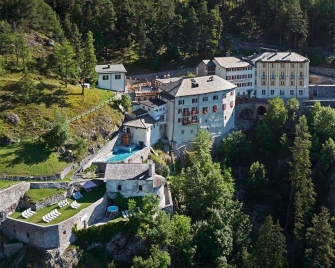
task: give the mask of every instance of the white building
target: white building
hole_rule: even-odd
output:
[[[254,70],[253,65],[246,61],[239,59],[235,57],[217,57],[212,60],[203,60],[197,67],[197,76],[204,76],[214,74],[236,85],[236,95],[239,96],[239,95],[252,96],[254,89]]]
[[[125,79],[126,70],[123,64],[117,64],[115,65],[108,64],[104,65],[96,65],[95,70],[98,74],[98,88],[106,89],[116,91],[125,91],[126,84]]]
[[[133,120],[128,121],[123,124],[124,130],[122,137],[122,143],[125,145],[129,145],[130,143],[134,143],[143,144],[147,146],[150,146],[155,143],[164,135],[165,135],[166,123],[167,106],[165,102],[159,99],[150,99],[143,101],[139,101],[132,107],[132,111],[129,115]]]
[[[182,79],[172,82],[163,83],[158,86],[160,98],[167,103],[167,116],[166,135],[170,141],[178,144],[192,142],[196,136],[199,129],[207,129],[213,137],[223,136],[235,127],[234,122],[235,92],[235,85],[215,75],[211,76],[198,77],[194,79]]]
[[[166,179],[159,175],[155,174],[155,164],[152,163],[152,160],[148,160],[148,163],[144,164],[143,163],[129,164],[107,164],[105,174],[106,186],[107,194],[109,198],[115,198],[115,193],[119,193],[126,198],[138,196],[143,196],[147,194],[152,194],[160,199],[159,206],[161,208],[171,205],[170,195],[167,187],[164,187],[166,183]]]
[[[309,97],[309,59],[302,56],[296,53],[288,51],[290,52],[266,52],[259,55],[253,55],[249,57],[245,57],[244,59],[255,65],[255,79],[256,87],[255,85],[256,95],[257,98],[272,98],[276,96],[279,96],[283,98],[290,98],[294,97],[299,98],[305,98]]]

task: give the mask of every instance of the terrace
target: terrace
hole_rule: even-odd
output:
[[[61,222],[72,217],[82,210],[88,207],[95,202],[101,198],[102,198],[106,191],[105,183],[96,187],[92,188],[90,192],[81,191],[82,197],[76,201],[81,205],[78,209],[74,209],[69,205],[76,200],[72,197],[68,199],[70,204],[62,208],[59,208],[57,203],[47,207],[41,209],[36,211],[36,213],[27,219],[23,218],[21,214],[25,209],[21,209],[15,212],[8,217],[15,219],[41,225],[46,226],[60,223]],[[59,209],[57,210],[62,214],[56,218],[48,223],[45,223],[42,219],[43,216],[49,213],[55,209]],[[40,189],[41,193],[47,189]]]

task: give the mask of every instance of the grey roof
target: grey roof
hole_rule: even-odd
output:
[[[264,52],[264,53],[247,57],[244,59],[249,60],[257,62],[309,62],[309,59],[298,54],[294,52]]]
[[[127,72],[123,64],[106,64],[104,65],[96,65],[95,70],[98,73],[125,73]]]
[[[140,104],[148,106],[154,108],[161,106],[167,103],[159,99],[155,98],[155,99],[144,100],[142,101],[138,101],[139,103]]]
[[[236,85],[235,85],[216,75],[212,76],[206,76],[180,80],[178,84],[170,85],[174,83],[166,84],[167,87],[160,87],[166,92],[161,92],[160,95],[161,96],[168,99],[171,99],[175,97],[190,96],[203,94],[221,91],[228,90],[236,89]],[[196,87],[191,87],[194,82],[199,85]]]
[[[146,115],[141,116],[133,120],[128,121],[123,124],[125,126],[131,127],[138,128],[146,129],[149,128],[153,125],[157,123],[158,121],[152,118],[150,115],[146,114]]]
[[[155,80],[161,83],[166,84],[170,83],[175,82],[181,79],[182,78],[176,77],[172,77],[168,78],[158,78]]]
[[[105,179],[108,180],[153,180],[153,187],[155,188],[163,186],[166,182],[166,179],[162,176],[155,174],[153,176],[149,176],[149,164],[145,163],[133,163],[129,164],[123,163],[117,164],[107,163],[105,173]]]
[[[139,108],[131,112],[135,115],[138,116],[148,113],[149,112],[141,108]]]
[[[107,163],[105,173],[105,178],[108,180],[145,180],[149,179],[149,164],[136,163],[134,164],[127,164],[123,163],[121,164],[117,164]]]
[[[246,67],[250,65],[249,63],[243,60],[239,59],[235,57],[217,57],[213,59],[222,67],[225,68],[233,68],[242,67]]]
[[[216,66],[213,62],[212,60],[203,60],[202,62],[208,67],[215,67]]]

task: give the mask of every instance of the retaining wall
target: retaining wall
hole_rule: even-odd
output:
[[[12,244],[4,244],[3,246],[4,250],[4,254],[7,258],[8,257],[14,254],[23,248],[23,243],[16,243]]]
[[[30,189],[42,189],[46,188],[63,189],[68,189],[70,182],[30,182]]]
[[[310,96],[325,97],[334,98],[335,96],[335,85],[310,85],[309,88],[309,94]]]
[[[310,72],[322,75],[333,77],[335,78],[335,69],[329,68],[313,67],[309,67]]]
[[[37,224],[29,223],[18,219],[8,218],[2,223],[1,228],[6,234],[26,243],[45,249],[60,248],[60,252],[66,249],[69,245],[75,241],[75,237],[72,231],[73,226],[76,224],[78,229],[81,229],[96,222],[97,218],[103,216],[106,210],[108,203],[108,201],[106,193],[103,197],[88,207],[82,210],[72,217],[58,224],[46,226],[42,226]]]
[[[17,184],[5,189],[0,191],[1,200],[0,205],[0,212],[6,212],[6,213],[10,212],[14,212],[16,208],[19,204],[21,198],[24,196],[25,192],[29,190],[30,186],[30,184],[26,182],[22,182],[18,184]]]
[[[59,202],[64,199],[65,199],[66,195],[66,192],[62,193],[60,193],[50,196],[38,201],[35,203],[31,205],[32,210],[34,210],[36,211],[43,208]]]

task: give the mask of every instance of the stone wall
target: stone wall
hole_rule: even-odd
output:
[[[7,258],[8,257],[14,254],[23,248],[23,243],[16,243],[12,244],[4,244],[3,246],[4,250],[4,254]]]
[[[30,185],[30,189],[42,189],[47,188],[64,189],[68,189],[70,182],[31,182]]]
[[[76,224],[79,230],[95,223],[98,218],[104,215],[108,204],[108,199],[106,193],[103,197],[88,207],[82,210],[72,217],[58,224],[43,226],[12,218],[8,218],[2,223],[1,228],[4,233],[26,243],[42,248],[46,249],[59,248],[61,254],[69,245],[75,241],[75,237],[72,231],[73,226]]]
[[[325,97],[334,98],[335,96],[335,85],[310,85],[309,88],[309,92],[310,96]]]
[[[335,78],[335,69],[328,68],[314,67],[309,67],[310,72],[322,75],[333,77]]]
[[[39,210],[43,208],[59,202],[64,199],[65,199],[66,195],[66,192],[62,193],[60,193],[50,196],[38,201],[35,203],[31,205],[32,210],[36,210],[35,211]]]
[[[150,153],[150,149],[149,147],[145,147],[140,151],[136,153],[126,160],[124,163],[141,163],[146,160],[147,160]]]
[[[5,189],[0,191],[1,200],[0,205],[0,212],[13,212],[19,204],[20,200],[24,195],[26,191],[28,191],[30,187],[29,183],[25,182],[20,182],[22,183],[17,184]]]

